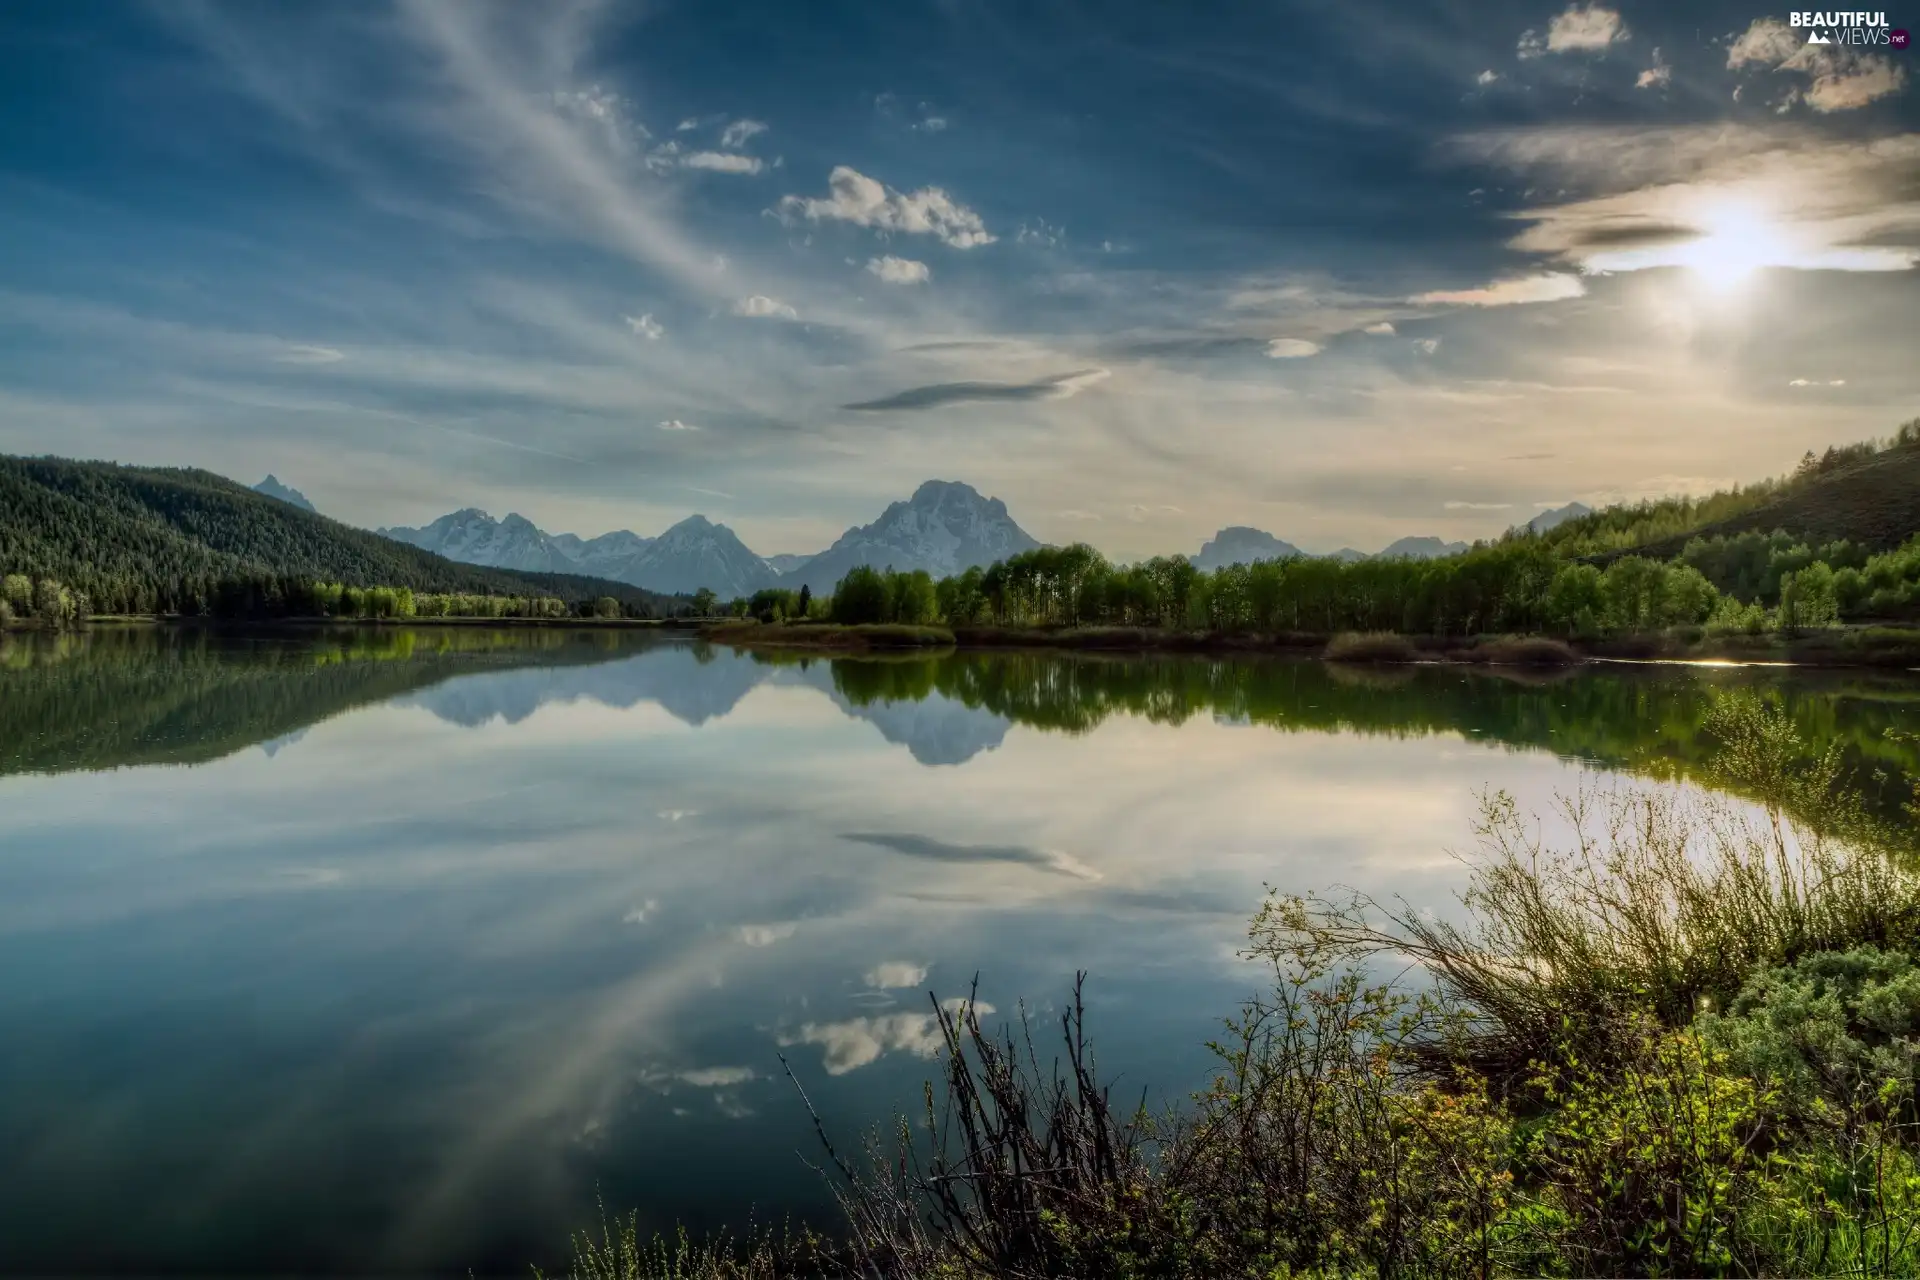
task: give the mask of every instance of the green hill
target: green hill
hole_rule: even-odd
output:
[[[1791,483],[1744,512],[1708,522],[1682,535],[1674,535],[1645,544],[1641,554],[1662,558],[1677,555],[1691,537],[1711,538],[1783,530],[1813,547],[1847,540],[1872,552],[1892,550],[1920,531],[1920,446],[1886,450]]]
[[[606,596],[658,612],[672,612],[673,598],[625,584],[583,576],[515,572],[462,564],[271,498],[221,476],[195,469],[149,468],[59,459],[0,456],[0,572],[55,579],[86,592],[98,612],[143,612],[173,607],[222,580],[275,576],[433,592],[555,597],[571,602]]]
[[[1890,551],[1920,532],[1920,419],[1902,426],[1890,440],[1830,448],[1822,455],[1808,454],[1793,474],[1701,497],[1675,497],[1607,507],[1561,524],[1538,537],[1558,554],[1570,558],[1594,557],[1604,563],[1625,553],[1665,559],[1677,555],[1691,538],[1729,537],[1748,532],[1773,533],[1779,529],[1812,546],[1846,541],[1869,552]]]

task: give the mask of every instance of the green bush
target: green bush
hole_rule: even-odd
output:
[[[1752,1077],[1778,1082],[1801,1111],[1825,1118],[1869,1109],[1882,1111],[1911,1105],[1920,1049],[1920,967],[1906,954],[1859,946],[1843,952],[1816,952],[1787,965],[1766,967],[1753,974],[1723,1015],[1709,1013],[1700,1020],[1702,1032]]]

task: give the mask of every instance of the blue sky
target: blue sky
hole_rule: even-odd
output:
[[[1884,433],[1920,410],[1912,343],[1920,320],[1920,117],[1911,47],[1806,43],[1784,9],[1717,3],[1190,4],[499,4],[446,0],[334,5],[13,3],[0,10],[0,450],[204,466],[251,482],[270,470],[354,524],[417,524],[462,505],[518,511],[554,532],[655,531],[695,510],[732,525],[761,553],[815,550],[929,477],[970,481],[1047,541],[1086,540],[1119,557],[1191,549],[1224,523],[1255,524],[1316,551],[1410,535],[1486,536],[1548,505],[1704,489],[1784,470],[1807,448]]]

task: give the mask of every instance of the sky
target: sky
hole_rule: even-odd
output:
[[[313,5],[13,1],[0,9],[0,451],[204,467],[250,483],[271,472],[350,524],[421,524],[461,506],[522,514],[553,533],[654,532],[696,511],[731,526],[761,554],[814,552],[932,477],[970,482],[1046,542],[1088,541],[1115,558],[1192,551],[1222,525],[1251,524],[1316,552],[1413,536],[1489,537],[1551,505],[1705,491],[1786,471],[1806,449],[1887,434],[1920,411],[1920,62],[1888,34],[1920,25],[1920,2],[1812,46],[1786,10],[1736,3],[1207,3],[902,0],[899,4],[421,0]]]

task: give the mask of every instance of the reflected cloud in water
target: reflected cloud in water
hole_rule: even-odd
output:
[[[1060,997],[1083,968],[1102,1062],[1163,1097],[1203,1084],[1217,1022],[1259,979],[1235,954],[1266,885],[1309,891],[1335,882],[1445,908],[1478,789],[1497,784],[1535,807],[1604,764],[1667,772],[1698,759],[1700,709],[1718,688],[1758,688],[1843,742],[1878,742],[1912,705],[1900,690],[1746,673],[1583,673],[1540,687],[1441,670],[1360,682],[1309,664],[1078,661],[1017,656],[880,663],[767,661],[695,645],[553,637],[471,650],[383,638],[233,648],[157,638],[69,646],[59,663],[0,671],[0,804],[9,838],[0,850],[0,1100],[0,1257],[12,1270],[115,1269],[95,1220],[101,1201],[148,1206],[112,1233],[147,1270],[501,1271],[557,1262],[600,1193],[655,1226],[736,1222],[744,1210],[827,1214],[826,1190],[799,1161],[815,1140],[778,1062],[784,1047],[836,1135],[846,1138],[914,1101],[940,1034],[925,989],[955,993],[976,973],[998,1010]]]

